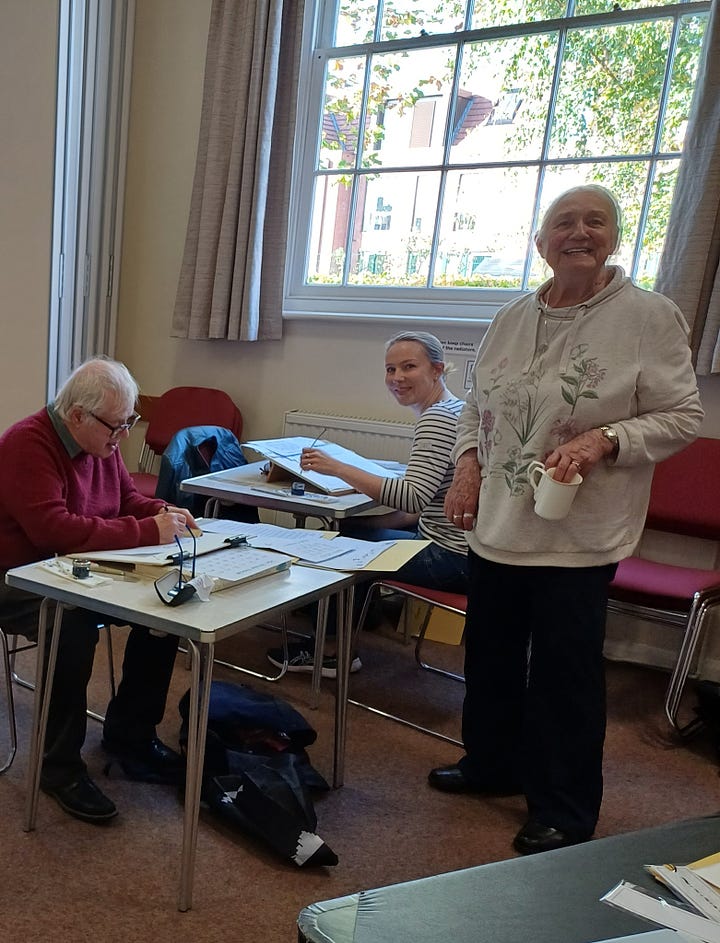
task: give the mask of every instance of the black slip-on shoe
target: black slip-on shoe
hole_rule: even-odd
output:
[[[42,791],[56,800],[63,810],[75,818],[91,823],[100,824],[107,822],[117,816],[117,809],[113,802],[106,796],[88,776],[83,776],[79,780],[67,785],[56,787],[41,785]]]
[[[179,753],[166,745],[158,738],[135,742],[123,742],[105,736],[102,742],[103,748],[115,757],[127,777],[132,780],[151,783],[175,785],[182,781],[185,771],[185,760]],[[109,763],[105,769],[106,775],[113,763]]]
[[[439,791],[451,793],[472,793],[490,796],[516,795],[523,792],[517,784],[479,784],[467,778],[460,767],[456,765],[434,768],[428,775],[428,784]]]
[[[514,849],[523,854],[531,854],[549,851],[582,843],[590,839],[592,834],[582,834],[565,831],[530,820],[522,828],[517,834],[513,842]]]

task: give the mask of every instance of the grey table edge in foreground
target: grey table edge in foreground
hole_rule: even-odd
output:
[[[644,864],[687,863],[720,851],[720,814],[599,839],[569,848],[525,858],[516,858],[367,891],[313,904],[303,909],[298,917],[299,943],[435,943],[446,939],[458,943],[516,943],[526,939],[536,943],[587,943],[654,930],[654,924],[600,902],[601,897],[623,879],[662,895],[660,886],[643,869]]]

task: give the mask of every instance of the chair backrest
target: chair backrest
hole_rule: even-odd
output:
[[[145,443],[155,454],[162,454],[168,446],[173,436],[180,430],[187,427],[207,425],[219,426],[231,430],[238,440],[241,438],[243,423],[241,412],[226,392],[217,389],[200,387],[176,387],[167,391],[160,396],[154,405],[145,436]]]
[[[657,464],[653,478],[646,527],[678,534],[715,540],[720,540],[720,439],[699,438],[678,453]]]

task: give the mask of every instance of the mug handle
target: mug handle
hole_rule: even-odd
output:
[[[528,470],[528,478],[531,486],[534,492],[537,491],[541,478],[545,471],[546,471],[545,466],[542,462],[534,461],[530,463]]]

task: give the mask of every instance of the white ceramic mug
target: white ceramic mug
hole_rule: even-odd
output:
[[[534,492],[535,512],[538,516],[548,520],[560,520],[567,516],[579,486],[584,480],[577,472],[569,482],[556,482],[553,476],[555,468],[547,469],[543,463],[536,461],[529,464],[528,477]]]

